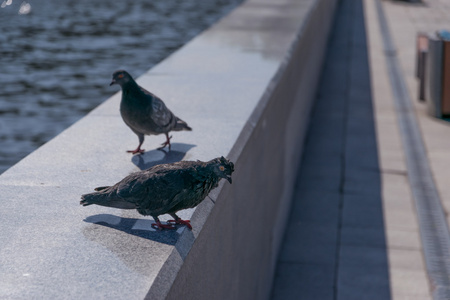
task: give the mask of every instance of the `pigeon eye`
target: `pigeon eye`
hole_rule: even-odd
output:
[[[219,166],[219,170],[222,171],[226,170],[225,169],[224,166]]]
[[[120,74],[119,73],[118,78],[123,78],[125,76],[122,74]]]

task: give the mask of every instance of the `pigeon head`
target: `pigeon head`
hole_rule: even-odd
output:
[[[219,177],[226,179],[231,185],[232,181],[231,174],[232,174],[234,170],[234,166],[233,162],[230,161],[222,156],[223,157],[217,158],[214,161],[214,165],[213,169],[215,174]]]
[[[119,70],[115,72],[114,71],[112,81],[110,84],[110,86],[115,84],[119,84],[121,86],[133,80],[130,74],[124,70]]]

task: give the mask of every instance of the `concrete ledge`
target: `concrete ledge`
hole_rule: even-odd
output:
[[[137,137],[123,124],[118,111],[120,93],[116,94],[84,118],[1,175],[0,182],[2,193],[0,244],[0,298],[66,298],[173,299],[181,297],[191,299],[268,299],[278,250],[283,234],[311,105],[314,97],[335,4],[331,0],[284,1],[249,0],[140,78],[139,83],[162,98],[177,115],[188,122],[194,131],[173,133],[173,150],[169,153],[153,150],[163,141],[163,137],[147,137],[144,146],[148,151],[144,155],[131,157],[124,151],[137,145]],[[224,182],[197,208],[179,213],[182,218],[192,218],[193,232],[182,228],[175,232],[156,232],[150,228],[151,219],[142,217],[136,212],[97,207],[82,208],[78,203],[80,196],[95,187],[114,183],[131,172],[160,163],[182,160],[207,160],[222,155],[226,156],[236,163],[232,186]]]

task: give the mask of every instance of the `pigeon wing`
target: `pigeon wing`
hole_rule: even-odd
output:
[[[176,118],[171,111],[167,108],[165,104],[160,98],[146,90],[141,88],[144,93],[149,97],[151,97],[151,104],[148,108],[148,113],[155,124],[159,127],[165,131],[176,124]]]
[[[145,190],[142,184],[142,177],[141,172],[137,172],[130,175],[126,177],[115,185],[117,196],[128,202],[138,204],[145,196]]]
[[[164,128],[168,128],[173,127],[173,123],[177,123],[173,114],[166,106],[163,101],[157,98],[156,97],[152,103],[152,112],[151,117],[152,119],[159,127]]]
[[[155,214],[162,214],[168,211],[182,201],[189,193],[190,180],[189,172],[184,169],[169,169],[153,170],[153,168],[146,171],[137,173],[137,176],[130,175],[128,180],[121,182],[118,187],[118,196],[127,201],[135,203],[138,208]]]

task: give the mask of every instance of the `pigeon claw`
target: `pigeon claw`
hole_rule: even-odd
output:
[[[134,155],[135,154],[142,154],[146,151],[143,149],[138,148],[134,150],[129,150],[126,152],[131,153]]]
[[[190,224],[190,220],[186,220],[179,219],[175,220],[168,220],[167,223],[172,224],[178,224],[187,226],[190,230],[192,230],[192,226]]]
[[[160,145],[162,146],[156,149],[161,150],[165,148],[165,146],[167,146],[168,144],[169,148],[169,152],[171,150],[171,146],[170,139],[173,137],[171,136],[169,137],[166,133],[166,136],[167,140],[163,143]]]
[[[154,223],[151,224],[152,228],[159,230],[167,229],[172,230],[177,228],[174,225],[170,224],[162,224],[161,222],[157,221],[158,222]]]

